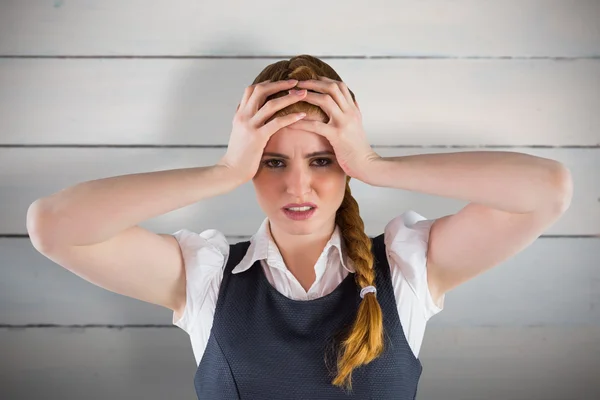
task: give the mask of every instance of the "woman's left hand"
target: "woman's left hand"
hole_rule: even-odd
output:
[[[362,116],[357,103],[354,102],[346,84],[326,77],[319,76],[319,80],[311,80],[299,81],[296,87],[300,89],[310,89],[320,93],[316,93],[308,91],[303,101],[319,106],[330,118],[327,124],[320,121],[304,120],[299,120],[287,126],[296,129],[300,129],[317,133],[325,137],[332,145],[338,163],[347,175],[366,182],[369,168],[375,161],[382,158],[371,148],[368,142],[362,124]]]

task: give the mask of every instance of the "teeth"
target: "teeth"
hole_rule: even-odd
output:
[[[313,208],[314,207],[307,206],[305,207],[297,207],[287,208],[288,210],[297,211],[307,211]]]

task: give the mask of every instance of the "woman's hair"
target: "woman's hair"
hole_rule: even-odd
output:
[[[374,292],[368,292],[364,297],[360,304],[355,321],[349,331],[341,341],[337,357],[337,374],[331,383],[337,386],[344,386],[348,389],[352,388],[351,375],[353,369],[369,363],[383,352],[383,328],[382,311]],[[336,224],[339,225],[348,256],[352,261],[356,271],[355,280],[359,287],[363,288],[370,285],[375,286],[375,272],[373,268],[374,259],[371,250],[371,241],[364,231],[364,224],[359,212],[359,206],[352,194],[349,186],[350,176],[346,179],[345,195],[336,215]],[[252,83],[255,84],[266,81],[276,81],[292,79],[302,80],[317,79],[321,75],[338,81],[342,81],[339,75],[326,63],[319,59],[309,55],[300,55],[287,60],[279,61],[264,68]],[[275,118],[298,112],[321,116],[326,124],[330,118],[320,107],[303,101],[299,101],[276,112],[265,124]],[[268,96],[265,103],[272,99],[288,95],[287,90]],[[351,97],[355,100],[354,94],[350,89]]]

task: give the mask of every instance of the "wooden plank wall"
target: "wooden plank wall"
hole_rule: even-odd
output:
[[[101,289],[77,277],[38,253],[27,236],[25,213],[33,200],[82,181],[123,174],[214,164],[225,151],[232,117],[244,90],[265,65],[297,54],[310,53],[330,63],[357,95],[371,144],[382,156],[476,150],[517,151],[559,160],[572,170],[575,188],[572,205],[562,218],[524,252],[447,294],[445,310],[430,320],[420,354],[424,368],[418,399],[600,399],[600,132],[600,3],[596,0],[415,1],[305,1],[291,4],[268,0],[254,2],[140,1],[0,1],[0,309],[0,399],[58,398],[63,399],[195,398],[192,381],[196,366],[187,334],[172,325],[171,311]],[[223,230],[231,241],[247,240],[264,217],[248,184],[229,193],[141,223],[155,232],[172,233],[181,228]],[[409,208],[433,219],[457,211],[465,204],[456,200],[385,188],[374,188],[353,180],[353,191],[360,204],[378,201],[378,208],[361,207],[368,234],[381,232],[387,221]]]

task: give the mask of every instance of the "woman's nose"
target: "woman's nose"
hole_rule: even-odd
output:
[[[310,171],[296,170],[289,173],[286,180],[287,189],[287,193],[293,196],[300,198],[311,191],[311,175]]]

